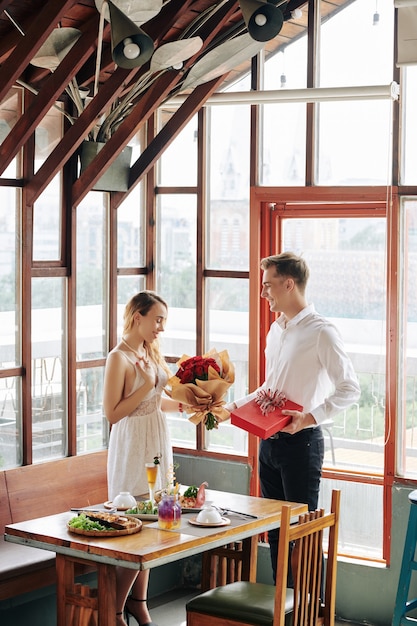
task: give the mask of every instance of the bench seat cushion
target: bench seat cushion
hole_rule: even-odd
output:
[[[55,567],[55,553],[41,549],[7,542],[4,540],[4,536],[0,536],[0,581],[26,573],[50,567]]]
[[[274,613],[275,586],[259,583],[255,583],[241,581],[214,588],[199,595],[190,600],[186,606],[186,610],[225,618],[263,626],[272,626]],[[293,589],[287,589],[286,606],[286,618],[291,616],[293,605]]]

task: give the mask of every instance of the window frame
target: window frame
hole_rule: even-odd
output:
[[[387,262],[386,354],[386,410],[384,468],[382,477],[367,471],[358,473],[324,468],[323,478],[382,485],[383,489],[383,539],[382,554],[383,560],[388,566],[390,561],[390,533],[392,514],[391,489],[396,479],[395,472],[395,446],[397,427],[397,408],[400,395],[399,382],[397,378],[399,351],[398,329],[400,324],[398,307],[399,295],[398,275],[399,271],[399,208],[398,191],[397,187],[325,188],[266,188],[257,187],[252,189],[252,213],[259,216],[257,227],[262,234],[257,247],[254,242],[251,246],[251,278],[250,313],[252,318],[250,343],[253,347],[257,341],[260,345],[257,368],[251,363],[250,389],[254,389],[262,382],[264,374],[264,361],[263,357],[266,335],[259,332],[260,328],[268,328],[272,320],[270,311],[264,302],[259,303],[261,284],[259,261],[270,248],[270,242],[276,237],[280,240],[280,220],[285,217],[354,217],[367,216],[384,217],[387,221],[387,246],[386,253]]]

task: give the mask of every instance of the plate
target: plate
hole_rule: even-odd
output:
[[[203,527],[218,527],[230,525],[231,521],[231,520],[225,517],[222,517],[220,522],[204,523],[199,522],[197,521],[197,517],[193,517],[188,520],[189,523],[196,526]]]
[[[125,507],[115,507],[111,501],[108,501],[104,502],[104,507],[107,509],[115,509],[118,511],[125,511],[132,507],[131,506]]]
[[[84,530],[80,528],[73,527],[67,524],[67,529],[72,533],[92,537],[114,537],[132,534],[139,532],[142,528],[143,525],[141,520],[137,519],[130,519],[126,524],[126,528],[118,530],[114,529],[115,530]]]
[[[136,514],[126,513],[126,517],[137,519],[145,521],[155,521],[159,518],[157,514],[152,514],[140,513]]]

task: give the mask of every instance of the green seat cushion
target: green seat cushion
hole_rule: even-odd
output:
[[[192,611],[220,617],[248,622],[257,626],[272,626],[276,586],[259,583],[253,583],[241,581],[214,588],[195,597],[188,602],[186,606],[187,611]],[[286,623],[291,623],[293,603],[293,589],[287,589],[286,600]]]

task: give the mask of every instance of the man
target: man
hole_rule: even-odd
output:
[[[335,326],[316,312],[313,304],[308,305],[304,294],[310,272],[304,259],[288,251],[262,259],[261,266],[263,271],[261,296],[268,300],[271,311],[280,314],[271,326],[267,338],[265,353],[266,363],[266,379],[261,388],[284,393],[286,398],[302,406],[304,411],[282,411],[293,418],[283,430],[260,443],[259,466],[261,490],[264,497],[306,503],[311,511],[317,509],[324,452],[324,441],[320,424],[329,421],[338,413],[346,409],[360,398],[360,389],[352,364],[344,349],[342,340]],[[278,529],[268,532],[271,560],[275,583],[278,540]],[[233,403],[239,407],[256,396],[257,391]]]

